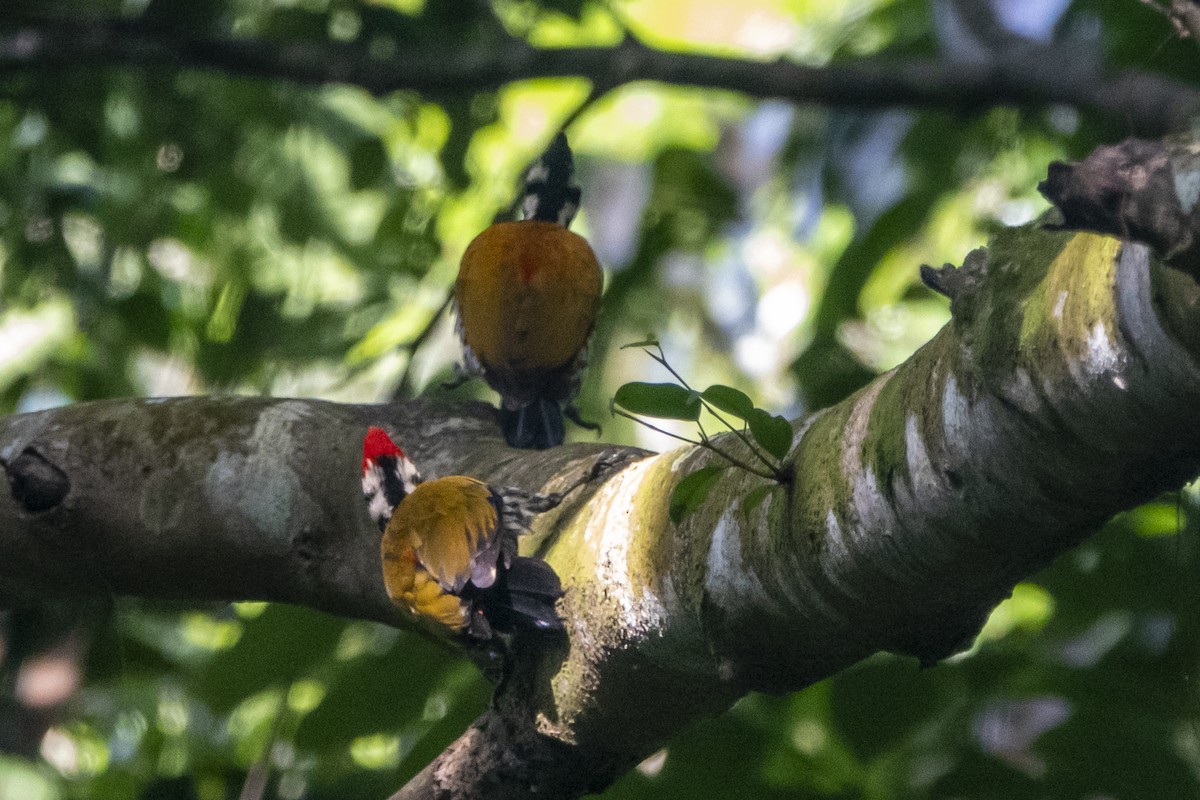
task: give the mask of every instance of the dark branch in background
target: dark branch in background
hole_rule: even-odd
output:
[[[628,36],[619,46],[538,49],[517,38],[451,50],[444,44],[405,42],[395,57],[373,58],[362,45],[311,41],[280,43],[251,39],[189,35],[134,21],[93,19],[86,22],[59,20],[21,24],[0,36],[0,78],[33,70],[95,67],[96,63],[144,67],[193,68],[307,84],[351,83],[378,95],[408,89],[435,95],[493,89],[517,80],[541,77],[583,77],[604,88],[641,80],[735,91],[749,96],[853,108],[924,107],[971,112],[999,105],[1032,106],[1063,104],[1125,120],[1137,132],[1148,136],[1179,129],[1200,109],[1200,92],[1163,76],[1131,70],[1107,74],[1092,54],[1063,43],[1045,47],[1031,42],[1004,52],[988,63],[960,63],[926,59],[845,61],[826,67],[808,67],[785,61],[767,62],[653,50]]]

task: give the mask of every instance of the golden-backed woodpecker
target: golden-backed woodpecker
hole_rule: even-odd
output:
[[[511,633],[521,630],[562,631],[562,624],[555,611],[555,601],[564,594],[558,576],[545,561],[517,555],[517,537],[528,530],[533,515],[561,504],[562,494],[535,494],[512,488],[494,489],[478,479],[455,475],[423,482],[414,464],[383,430],[372,426],[363,441],[362,488],[371,515],[382,532],[381,552],[386,590],[394,603],[407,611],[434,633],[463,637],[468,643],[492,640],[496,633]]]
[[[567,229],[580,203],[580,187],[574,182],[572,155],[564,134],[559,133],[526,177],[522,208],[524,220],[494,223],[475,238],[464,252],[455,288],[459,335],[463,344],[466,372],[481,376],[501,395],[501,423],[509,445],[524,448],[545,448],[561,444],[564,437],[563,413],[579,421],[570,403],[578,392],[586,362],[586,346],[597,316],[602,288],[602,273],[592,249],[584,238]]]

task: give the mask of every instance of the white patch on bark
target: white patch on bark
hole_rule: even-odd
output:
[[[920,434],[918,420],[916,414],[908,414],[905,423],[905,437],[908,474],[913,494],[925,501],[931,501],[941,496],[942,487],[940,481],[935,478],[935,473],[923,439]]]
[[[878,395],[894,373],[893,371],[882,376],[869,386],[858,398],[848,418],[844,431],[841,444],[841,464],[843,476],[852,480],[861,470],[861,448],[869,427],[871,413]]]
[[[902,520],[919,508],[919,513],[930,519],[940,519],[955,515],[952,506],[954,491],[946,472],[953,468],[954,445],[942,440],[943,449],[931,458],[926,439],[921,434],[918,416],[909,414],[905,426],[906,456],[908,480],[895,487],[893,513]],[[906,548],[906,558],[902,559],[886,553],[881,562],[891,566],[890,572],[900,581],[922,580],[921,573],[913,570],[920,564],[922,548]],[[893,527],[883,530],[882,536],[892,536]],[[939,535],[932,528],[929,532],[930,541]],[[893,525],[899,524],[893,519]]]
[[[674,454],[674,457],[670,465],[671,472],[678,472],[684,466],[688,459],[694,455],[698,449],[694,446],[682,446],[661,455],[665,457]]]
[[[1069,290],[1061,290],[1057,297],[1055,305],[1052,311],[1052,314],[1055,319],[1061,319],[1069,293]]]
[[[1115,371],[1119,365],[1120,357],[1108,335],[1106,327],[1102,321],[1097,321],[1090,330],[1087,341],[1088,355],[1088,367],[1095,373]]]
[[[647,531],[633,525],[636,516],[628,510],[637,507],[637,495],[645,479],[660,469],[658,456],[637,462],[625,468],[601,488],[590,504],[601,511],[588,521],[584,539],[594,550],[598,585],[606,587],[606,596],[620,612],[622,627],[633,632],[659,629],[666,618],[666,612],[662,602],[651,587],[635,581],[630,563],[630,544],[634,537],[648,536]]]
[[[0,457],[8,461],[15,459],[24,448],[34,439],[44,434],[53,442],[59,434],[59,426],[50,421],[55,418],[45,413],[29,413],[5,418],[5,428],[8,441],[0,452]],[[0,485],[3,485],[3,477],[0,475]]]
[[[1178,169],[1173,171],[1176,193],[1183,211],[1190,214],[1200,199],[1200,172],[1194,169]],[[1195,155],[1194,148],[1190,148],[1193,156]]]
[[[852,491],[853,512],[856,523],[848,527],[851,538],[860,539],[876,536],[891,529],[894,515],[890,506],[886,501],[880,488],[875,465],[864,465],[862,472],[854,479]]]
[[[430,420],[426,420],[421,429],[421,436],[424,440],[431,441],[435,441],[440,434],[448,431],[452,432],[460,430],[468,426],[464,422],[464,418],[452,415],[443,417],[435,416]]]
[[[735,520],[740,500],[727,508],[718,521],[713,532],[707,559],[707,571],[704,589],[724,608],[736,603],[758,603],[768,599],[762,585],[756,575],[742,562],[740,533],[742,526]]]
[[[843,560],[848,556],[848,551],[841,526],[833,509],[828,509],[826,516],[825,546],[830,558],[835,562]]]
[[[1034,414],[1040,409],[1040,403],[1031,378],[1027,370],[1018,366],[1005,381],[1002,390],[1003,397],[1027,413]]]
[[[944,386],[942,396],[943,434],[947,442],[956,444],[966,440],[971,422],[969,403],[967,399],[957,388],[957,381],[954,375],[948,375]],[[1030,377],[1025,373],[1024,378],[1028,383]],[[1029,390],[1032,395],[1032,385]]]
[[[825,571],[829,580],[843,593],[852,596],[862,591],[862,587],[842,584],[839,579],[846,561],[870,545],[863,538],[889,528],[888,510],[881,496],[872,464],[864,463],[863,445],[877,397],[894,372],[890,372],[869,386],[857,400],[847,420],[841,443],[841,477],[850,487],[849,507],[841,516],[841,522],[834,518],[832,509],[827,517],[828,527],[826,541],[828,556]]]
[[[290,535],[291,520],[302,495],[297,477],[285,462],[292,453],[292,428],[308,416],[307,405],[301,402],[284,402],[267,408],[260,414],[250,439],[251,451],[249,455],[237,453],[221,453],[210,466],[205,477],[205,488],[214,509],[229,519],[243,520],[272,537],[285,537]]]

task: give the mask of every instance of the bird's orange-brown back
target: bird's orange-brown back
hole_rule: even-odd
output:
[[[535,382],[570,365],[587,341],[597,315],[602,287],[602,272],[587,240],[555,223],[529,220],[494,224],[478,235],[465,252],[455,289],[463,339],[486,370],[510,390],[523,382]]]

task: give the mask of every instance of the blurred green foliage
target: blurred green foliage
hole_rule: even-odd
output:
[[[307,86],[186,68],[61,62],[0,70],[0,414],[113,396],[221,392],[296,394],[360,401],[390,397],[411,357],[405,348],[441,307],[465,243],[511,203],[521,170],[569,115],[585,202],[580,224],[608,269],[606,301],[580,406],[585,418],[601,418],[619,384],[667,378],[620,344],[653,334],[689,382],[738,386],[759,406],[794,417],[843,397],[905,357],[947,319],[946,304],[918,284],[917,265],[958,261],[998,226],[1029,220],[1044,207],[1033,189],[1048,163],[1126,135],[1130,122],[1066,109],[866,112],[797,107],[697,89],[631,83],[590,100],[584,79],[533,80],[494,91],[372,95],[350,85]],[[697,723],[607,793],[606,798],[1182,798],[1200,793],[1200,739],[1193,682],[1200,643],[1200,526],[1194,492],[1126,514],[1027,584],[995,612],[975,648],[932,670],[882,655],[793,697],[749,696],[723,717]],[[467,662],[415,635],[275,605],[186,610],[120,598],[101,611],[62,604],[6,610],[0,713],[0,798],[229,798],[265,778],[268,798],[385,797],[443,748],[487,703],[488,687]],[[378,59],[413,45],[459,60],[518,35],[540,46],[616,43],[626,27],[657,48],[822,64],[871,55],[968,57],[975,42],[944,18],[952,4],[878,0],[624,0],[289,0],[5,0],[0,40],[16,50],[15,32],[54,20],[139,23],[170,33],[363,48]],[[1193,43],[1178,41],[1161,15],[1129,0],[1075,0],[1069,3],[997,3],[1003,22],[1115,68],[1149,69],[1195,84]],[[412,364],[417,387],[435,384],[457,356],[445,319]],[[620,419],[605,419],[606,439],[670,447]]]

